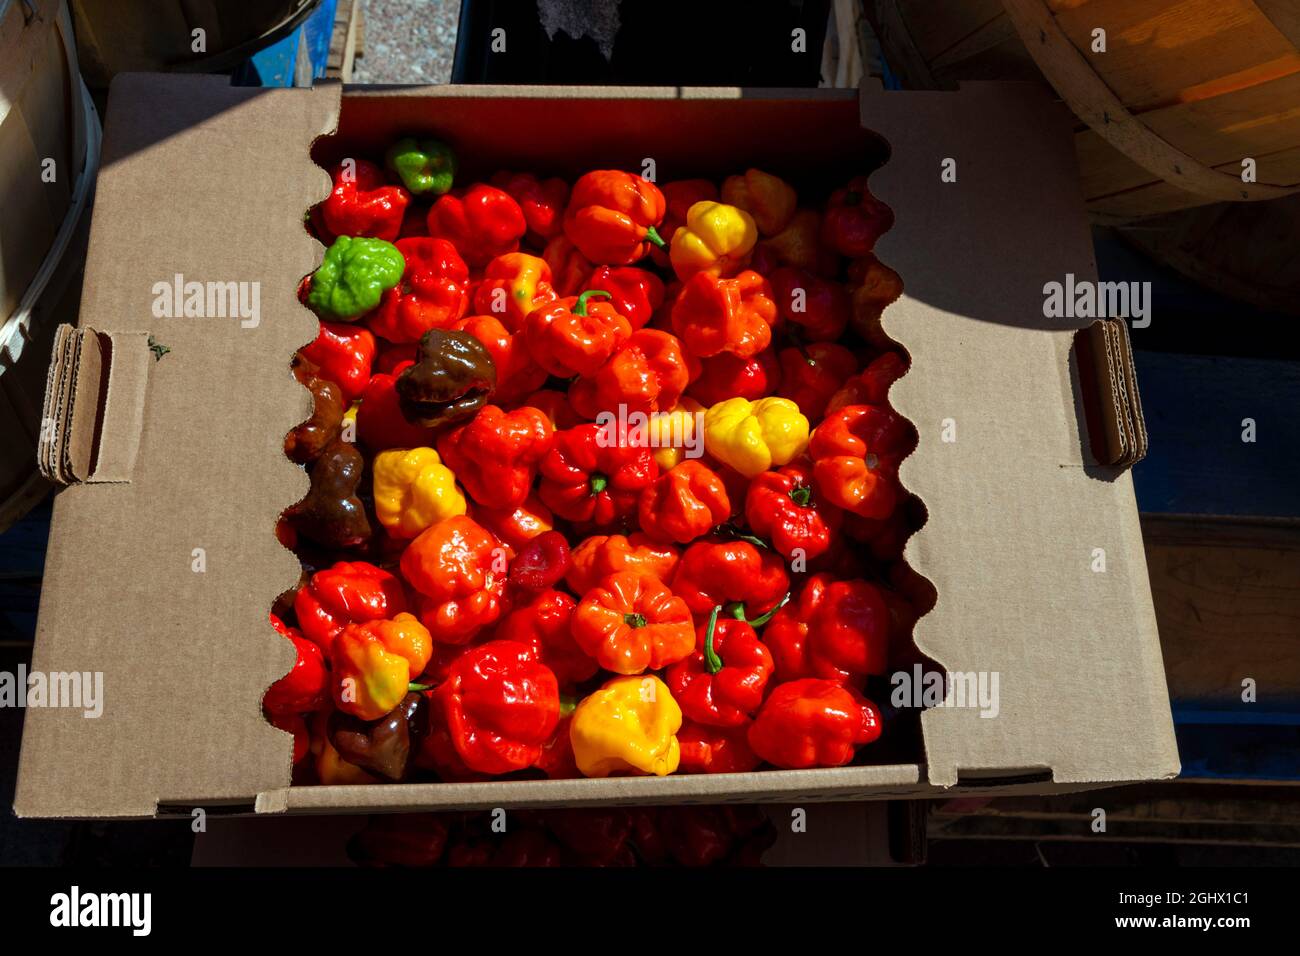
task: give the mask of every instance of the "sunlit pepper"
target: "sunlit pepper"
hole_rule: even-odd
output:
[[[827,680],[803,679],[781,684],[775,688],[748,729],[747,739],[755,754],[775,766],[787,769],[843,766],[852,760],[858,747],[877,740],[881,732],[880,716],[875,706],[852,689]]]
[[[400,565],[404,579],[422,596],[418,602],[421,619],[436,641],[449,644],[465,644],[485,627],[497,621],[503,610],[503,595],[508,565],[504,552],[496,538],[467,516],[452,516],[432,526],[415,538],[402,554]]]
[[[809,442],[808,421],[794,402],[784,398],[768,397],[753,402],[742,398],[732,398],[711,407],[705,414],[704,423],[705,446],[708,453],[748,478],[774,467],[787,464],[803,452]]]
[[[862,579],[840,580],[828,573],[819,573],[808,578],[797,598],[778,610],[764,630],[764,640],[773,655],[778,680],[785,681],[811,677],[842,682],[854,677],[884,673],[887,665],[890,630],[890,612],[882,590]]]
[[[370,378],[372,366],[376,353],[376,342],[373,334],[365,327],[344,323],[321,321],[317,339],[300,350],[301,354],[318,367],[320,376],[338,386],[345,404],[350,404],[362,394]]]
[[[804,270],[788,267],[781,267],[771,272],[768,277],[779,313],[783,319],[793,324],[802,339],[814,342],[833,342],[841,338],[849,321],[851,310],[850,295],[841,283],[822,279]]]
[[[664,217],[658,228],[658,233],[665,242],[665,246],[652,248],[650,254],[653,261],[662,268],[671,268],[669,255],[672,237],[685,222],[689,209],[698,202],[719,200],[719,190],[712,181],[704,179],[670,181],[661,187],[666,206]]]
[[[644,269],[628,266],[619,267],[599,266],[591,274],[586,283],[587,288],[607,291],[609,297],[608,301],[613,310],[626,318],[634,330],[646,326],[664,301],[665,289],[663,282],[655,274]]]
[[[697,427],[702,420],[704,408],[692,398],[684,397],[674,407],[648,419],[646,433],[656,462],[664,472],[686,459],[687,453],[692,450],[697,457],[702,450],[702,429]]]
[[[894,217],[891,209],[871,194],[867,176],[857,176],[845,186],[832,193],[821,226],[820,238],[824,245],[849,258],[858,258],[871,254],[876,241],[893,225]]]
[[[688,387],[688,395],[706,406],[717,404],[729,398],[736,397],[754,400],[774,394],[780,384],[780,368],[775,350],[768,348],[753,356],[744,357],[725,351],[701,360],[701,375]]]
[[[721,193],[723,201],[744,210],[752,217],[760,233],[764,236],[775,236],[788,226],[796,211],[797,199],[794,189],[781,178],[751,167],[742,175],[729,176],[722,182]]]
[[[320,238],[327,243],[340,236],[376,238],[391,241],[397,237],[410,196],[404,187],[386,184],[382,169],[367,160],[347,160],[336,165],[332,172],[333,190],[320,206],[320,219],[328,234]]]
[[[693,376],[698,373],[698,362],[686,351],[676,336],[653,329],[642,329],[635,332],[592,377],[577,379],[570,388],[570,401],[576,412],[591,420],[597,419],[602,412],[611,413],[621,404],[626,406],[629,414],[633,412],[651,413],[674,407]]]
[[[402,410],[396,386],[400,374],[413,365],[413,361],[404,361],[397,364],[391,373],[380,372],[372,375],[362,394],[355,418],[357,434],[363,444],[372,452],[395,448],[409,448],[427,445],[433,438],[433,430],[407,420]]]
[[[466,189],[441,196],[430,208],[427,222],[430,236],[450,240],[470,267],[483,267],[495,257],[516,251],[527,227],[523,213],[518,204],[509,194],[495,187],[477,182]]]
[[[762,472],[751,481],[745,504],[745,514],[750,528],[755,535],[770,542],[773,548],[788,559],[800,554],[806,562],[826,552],[832,542],[832,536],[842,523],[842,513],[838,508],[820,501],[816,493],[810,467],[796,461],[777,470]]]
[[[406,601],[401,583],[395,575],[372,564],[359,562],[339,562],[330,567],[316,571],[295,595],[294,608],[299,627],[305,636],[319,646],[326,656],[330,655],[334,640],[347,624],[390,618],[406,610]]]
[[[576,295],[584,289],[589,287],[588,280],[594,268],[593,263],[585,257],[567,237],[561,234],[551,239],[544,248],[542,256],[552,271],[552,286],[560,296]]]
[[[756,769],[761,762],[749,746],[747,738],[747,724],[735,727],[719,727],[685,720],[678,736],[681,756],[679,768],[682,773],[743,773]]]
[[[456,157],[450,147],[440,141],[427,138],[404,137],[393,143],[385,153],[385,165],[396,173],[406,188],[413,194],[423,196],[439,196],[448,192],[452,186],[457,167]]]
[[[759,234],[753,218],[746,212],[732,205],[704,200],[689,208],[684,225],[675,232],[670,249],[670,259],[675,273],[683,282],[699,272],[706,272],[716,277],[729,277],[745,269]]]
[[[744,357],[755,355],[767,348],[771,342],[772,327],[779,319],[770,284],[757,272],[746,270],[731,278],[720,278],[707,272],[699,272],[684,283],[671,311],[671,322],[674,333],[681,338],[692,354],[702,358],[728,351]]]
[[[365,720],[376,720],[395,708],[408,693],[408,685],[423,671],[432,651],[432,641],[428,630],[411,614],[401,613],[390,619],[347,625],[335,640],[331,655],[331,675],[335,704],[341,710]]]
[[[516,506],[499,509],[486,508],[477,504],[471,505],[470,515],[481,525],[497,537],[512,553],[516,552],[529,541],[554,527],[554,518],[552,512],[541,501],[534,491],[528,495],[524,502]]]
[[[641,492],[638,505],[639,521],[642,531],[651,537],[663,541],[687,543],[704,534],[730,517],[731,505],[725,485],[715,472],[698,460],[684,459]]]
[[[866,518],[883,519],[894,510],[901,493],[897,480],[898,464],[906,449],[908,434],[906,422],[890,410],[875,405],[856,405],[845,407],[826,417],[816,430],[807,447],[814,464],[814,478],[820,495],[831,503]]]
[[[510,332],[506,325],[492,315],[472,315],[454,324],[453,329],[470,333],[485,347],[491,357],[496,370],[496,385],[493,392],[493,401],[503,405],[512,404],[543,385],[547,377],[546,371],[534,363],[524,344],[522,335]]]
[[[588,680],[596,674],[599,665],[574,640],[571,633],[571,621],[577,606],[575,599],[564,592],[548,589],[540,592],[528,603],[513,610],[503,618],[493,633],[493,639],[513,641],[532,647],[540,660],[552,669],[561,686],[568,686]]]
[[[562,179],[554,178],[540,180],[533,174],[524,172],[514,173],[502,171],[492,176],[490,183],[512,196],[520,206],[526,223],[530,240],[539,245],[562,233],[562,219],[569,195],[568,185]]]
[[[595,374],[632,335],[631,324],[606,301],[588,301],[597,297],[608,298],[608,292],[592,289],[576,297],[567,297],[536,309],[528,315],[522,328],[525,345],[536,363],[551,374],[562,378]]]
[[[467,293],[469,280],[468,268],[452,244],[445,239],[418,237],[397,240],[396,247],[406,263],[401,282],[385,292],[378,308],[367,320],[371,331],[392,343],[416,342],[430,329],[448,327],[466,314],[469,304]]]
[[[784,600],[789,590],[789,580],[782,557],[774,551],[743,540],[705,539],[690,545],[683,554],[671,579],[671,588],[695,615],[707,615],[717,606],[742,605],[741,612],[748,621],[759,620]]]
[[[559,430],[570,428],[579,423],[580,419],[570,403],[568,395],[565,391],[544,388],[533,392],[524,397],[519,404],[535,408],[542,412],[551,423],[554,429]]]
[[[324,656],[319,645],[307,639],[297,628],[289,627],[272,612],[270,621],[274,629],[293,644],[297,657],[290,671],[270,686],[263,698],[263,708],[270,714],[300,714],[319,709],[328,699],[328,678]]]
[[[508,581],[518,594],[550,588],[560,582],[567,572],[570,559],[570,553],[566,537],[560,532],[551,530],[534,537],[521,546],[511,562],[508,573]]]
[[[765,691],[774,669],[772,656],[751,625],[733,613],[721,614],[723,608],[715,607],[698,631],[697,650],[668,669],[665,680],[686,718],[703,724],[731,727],[746,725],[762,703]]]
[[[494,405],[486,405],[468,422],[438,437],[437,447],[444,461],[456,474],[469,495],[479,504],[492,508],[510,508],[522,504],[528,496],[538,463],[551,448],[554,432],[548,419],[538,410],[525,406],[506,413]]]
[[[803,415],[811,421],[822,419],[831,396],[858,370],[857,358],[847,348],[831,342],[814,342],[809,344],[781,350],[779,357],[781,368],[781,385],[778,391],[779,396],[795,402]]]
[[[544,259],[524,253],[513,252],[494,258],[485,268],[482,281],[474,291],[474,308],[477,313],[496,317],[512,332],[519,332],[529,313],[554,301],[557,295],[551,284],[552,276],[550,267]]]
[[[405,265],[401,252],[390,242],[373,238],[354,238],[344,235],[337,238],[327,250],[321,264],[312,275],[306,302],[324,320],[351,321],[359,318],[377,307],[384,292],[398,285],[402,278]]]
[[[575,593],[584,594],[596,587],[611,574],[626,571],[637,571],[651,574],[665,582],[669,580],[679,558],[678,551],[673,545],[656,542],[640,531],[627,535],[597,535],[588,537],[572,549],[570,567],[566,575],[566,582]]]
[[[574,185],[563,222],[564,233],[589,261],[613,265],[629,265],[643,258],[652,245],[662,246],[665,242],[654,229],[662,220],[666,210],[664,196],[653,183],[639,176],[616,170],[596,170],[585,174]]]
[[[376,515],[391,536],[398,538],[413,538],[432,525],[450,516],[466,514],[466,499],[457,486],[454,474],[444,465],[434,449],[426,447],[419,448],[388,450],[376,455],[372,465],[373,491]]]
[[[619,674],[639,674],[647,670],[656,670],[682,659],[693,651],[695,646],[694,624],[688,606],[656,577],[642,572],[626,571],[610,575],[601,584],[583,596],[571,620],[571,631],[574,641],[603,668]]]
[[[636,508],[639,495],[658,476],[658,468],[649,448],[630,443],[622,436],[596,424],[584,424],[555,434],[553,446],[539,464],[540,483],[538,489],[539,498],[559,517],[600,528],[607,528]]]
[[[676,736],[682,722],[682,714],[666,686],[656,676],[617,676],[581,701],[574,713],[570,729],[570,737],[578,770],[586,777],[603,777],[626,774],[651,774],[662,776],[675,772],[680,760],[680,749]]]

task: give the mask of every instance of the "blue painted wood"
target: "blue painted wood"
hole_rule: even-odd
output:
[[[1300,380],[1300,363],[1291,361],[1203,356],[1137,351],[1134,360],[1150,441],[1148,457],[1133,468],[1138,505],[1141,512],[1289,517],[1300,517]],[[1246,418],[1255,421],[1254,442],[1242,441]]]
[[[270,87],[289,87],[295,85],[300,57],[305,58],[303,74],[313,80],[323,77],[326,71],[338,0],[321,0],[317,8],[299,27],[277,42],[270,45],[255,54],[234,73],[234,84]]]

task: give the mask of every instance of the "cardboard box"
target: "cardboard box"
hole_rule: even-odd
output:
[[[231,88],[220,77],[121,76],[112,89],[80,322],[113,337],[89,336],[62,384],[99,408],[95,428],[67,440],[81,476],[56,501],[33,670],[104,672],[104,713],[96,720],[68,708],[28,712],[15,807],[19,815],[143,817],[204,807],[232,812],[324,812],[604,803],[849,800],[962,793],[1040,793],[1175,776],[1178,762],[1131,478],[1124,468],[1099,464],[1088,448],[1084,393],[1071,341],[1086,319],[1044,317],[1044,283],[1096,279],[1065,112],[1032,87],[975,83],[955,92],[703,89],[464,87],[279,90]],[[267,608],[298,579],[298,563],[271,533],[278,513],[306,493],[307,476],[280,453],[282,436],[309,413],[310,398],[287,371],[291,353],[314,337],[315,320],[294,295],[324,251],[302,228],[303,212],[328,192],[328,177],[310,154],[313,141],[338,127],[338,139],[319,141],[315,156],[375,153],[399,132],[436,131],[456,144],[469,178],[504,166],[570,174],[608,164],[634,170],[653,157],[660,181],[763,167],[802,181],[838,182],[890,155],[871,183],[897,216],[876,252],[905,279],[905,295],[885,312],[884,325],[914,362],[890,398],[921,434],[900,480],[926,504],[928,523],[908,542],[905,559],[937,589],[937,604],[916,626],[917,646],[951,672],[997,672],[1001,706],[992,720],[969,708],[934,707],[920,717],[925,747],[911,762],[733,775],[290,788],[290,739],[261,718],[260,696],[292,663],[292,649],[266,623]],[[260,319],[155,317],[156,284],[184,281],[260,283]],[[135,362],[148,334],[171,350],[156,361]],[[956,182],[941,181],[945,159],[955,160]],[[86,364],[92,399],[73,375]]]

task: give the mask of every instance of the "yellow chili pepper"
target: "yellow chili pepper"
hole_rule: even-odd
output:
[[[733,175],[724,180],[721,189],[722,200],[741,209],[753,216],[760,233],[766,237],[775,236],[788,226],[796,210],[797,200],[795,190],[781,178],[757,169],[749,169],[742,175]]]
[[[667,412],[652,416],[647,429],[651,447],[655,449],[653,456],[662,471],[668,471],[684,459],[687,447],[698,447],[696,433],[697,414],[704,411],[704,407],[691,398],[683,397],[674,408]]]
[[[672,266],[678,278],[684,281],[699,272],[707,272],[720,277],[731,277],[745,268],[759,234],[754,219],[746,212],[732,205],[706,200],[694,204],[688,209],[685,223],[674,232],[669,253]]]
[[[709,408],[704,417],[704,438],[706,450],[713,456],[747,477],[753,477],[773,467],[787,464],[806,450],[809,438],[809,423],[794,401],[777,397],[767,397],[754,401],[734,396]]]
[[[331,655],[331,667],[336,707],[365,720],[376,720],[395,708],[408,692],[410,682],[423,672],[432,655],[433,643],[429,631],[411,614],[403,612],[390,619],[348,624],[335,639]]]
[[[394,449],[379,453],[373,461],[373,492],[376,515],[392,537],[407,539],[416,537],[427,528],[446,518],[467,513],[466,499],[457,486],[453,472],[443,464],[437,452],[433,448],[422,447],[410,449]]]
[[[571,718],[570,739],[578,769],[586,777],[605,777],[617,774],[652,774],[661,776],[673,773],[679,765],[680,747],[676,735],[682,724],[682,713],[665,684],[653,675],[615,677],[579,703]]]

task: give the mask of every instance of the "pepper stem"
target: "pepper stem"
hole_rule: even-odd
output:
[[[611,293],[601,290],[587,290],[578,296],[576,304],[572,310],[572,314],[581,317],[587,316],[587,300],[593,296],[602,296],[608,298],[612,298]]]
[[[426,684],[414,682],[409,682],[407,690],[409,692],[421,692],[432,689],[435,685],[431,684]]]
[[[766,624],[774,615],[781,608],[790,600],[791,595],[788,591],[783,598],[767,612],[752,620],[745,617],[744,603],[736,602],[727,605],[726,609],[728,614],[737,619],[743,621],[756,629]]]
[[[640,628],[646,626],[647,622],[645,615],[633,612],[629,612],[624,614],[624,622],[632,628]]]
[[[788,493],[790,498],[798,505],[806,508],[810,503],[812,496],[812,489],[804,485],[798,485]]]
[[[719,613],[721,606],[716,604],[711,611],[706,632],[704,648],[704,653],[706,668],[710,674],[716,674],[723,668],[723,662],[716,652],[714,645],[715,632]]]
[[[658,233],[656,229],[652,226],[647,228],[646,233],[646,238],[652,243],[661,249],[667,246],[666,242]]]
[[[598,473],[593,473],[590,478],[589,483],[590,494],[594,496],[604,491],[608,484],[607,477]]]

